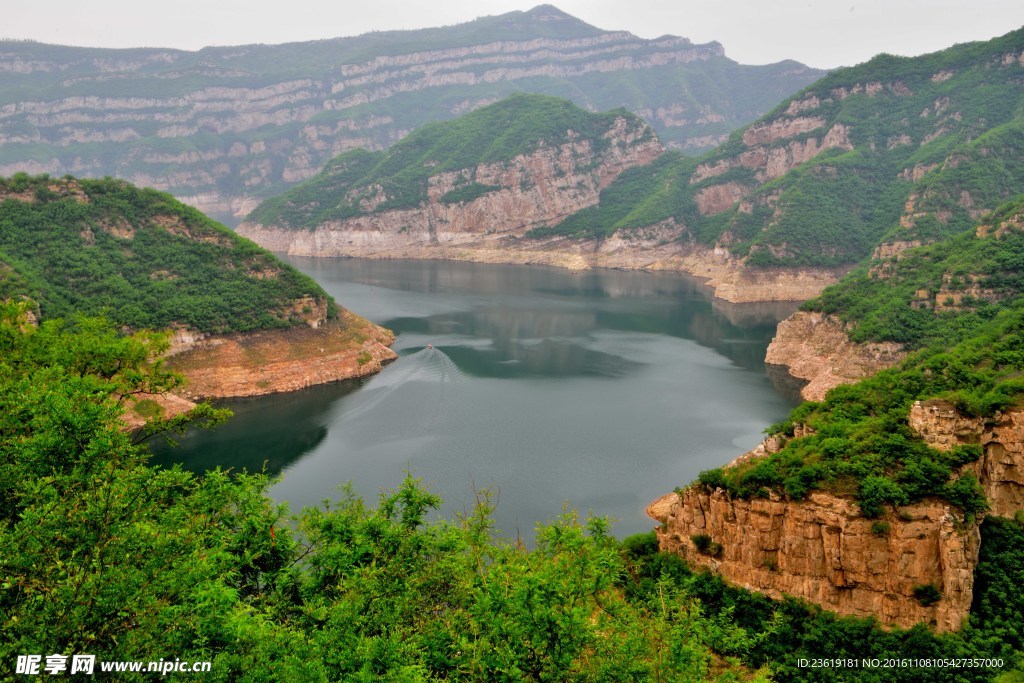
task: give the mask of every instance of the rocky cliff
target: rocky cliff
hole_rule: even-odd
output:
[[[970,610],[980,541],[979,519],[966,519],[961,511],[943,500],[931,499],[889,510],[879,519],[865,519],[852,497],[815,490],[803,500],[793,501],[773,492],[768,498],[735,499],[721,489],[710,491],[696,484],[652,502],[647,513],[661,524],[657,531],[661,549],[683,554],[691,564],[715,570],[731,583],[778,598],[789,594],[845,615],[874,616],[885,624],[907,627],[922,621],[940,630],[957,630]],[[942,449],[965,443],[981,444],[983,456],[965,467],[976,474],[990,504],[992,514],[1010,516],[1024,508],[1024,411],[1003,412],[988,420],[963,417],[946,402],[917,402],[910,411],[910,426],[931,446]],[[770,438],[742,459],[762,457],[779,448],[779,438]],[[924,597],[921,587],[934,586],[940,597],[934,603]]]
[[[793,62],[747,68],[727,59],[718,43],[699,45],[673,35],[647,41],[625,32],[600,31],[548,5],[454,26],[275,46],[253,45],[205,49],[195,52],[161,49],[103,50],[43,45],[29,42],[0,42],[0,146],[0,175],[17,172],[126,177],[137,184],[161,188],[210,214],[244,216],[263,197],[315,174],[330,157],[353,148],[383,149],[428,121],[448,119],[526,88],[565,96],[594,111],[625,105],[646,118],[673,145],[693,150],[706,149],[823,73]],[[713,96],[691,84],[709,79],[716,83]]]
[[[383,363],[396,359],[396,355],[388,346],[395,340],[392,333],[347,311],[342,311],[337,321],[327,321],[320,327],[299,327],[286,330],[270,330],[245,334],[221,335],[201,340],[171,356],[168,361],[168,367],[185,375],[187,383],[182,394],[189,399],[253,396],[293,391],[315,385],[365,376],[380,371]]]
[[[344,256],[397,257],[422,250],[488,241],[505,236],[522,236],[528,229],[553,223],[598,202],[599,192],[627,168],[649,163],[663,151],[660,143],[645,126],[618,116],[611,127],[596,140],[572,139],[556,146],[540,141],[537,150],[503,161],[485,163],[428,176],[426,198],[415,207],[390,210],[375,210],[392,199],[380,185],[356,186],[346,191],[353,196],[373,195],[372,204],[363,204],[367,211],[351,218],[327,221],[310,230],[285,230],[244,222],[236,232],[272,250],[307,256]],[[470,182],[488,189],[482,196],[466,201],[448,201],[447,196]]]
[[[847,327],[834,317],[817,312],[799,311],[779,323],[776,334],[766,352],[766,362],[771,365],[783,366],[792,377],[808,382],[800,389],[803,400],[821,401],[830,389],[841,384],[849,384],[899,363],[907,355],[900,344],[890,342],[856,343],[850,340]]]

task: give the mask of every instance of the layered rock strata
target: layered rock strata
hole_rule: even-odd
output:
[[[841,614],[876,618],[884,624],[908,627],[921,621],[942,630],[956,630],[969,610],[973,594],[973,572],[981,542],[977,524],[964,525],[961,513],[944,502],[926,501],[905,507],[878,520],[862,518],[853,499],[815,491],[802,501],[789,501],[774,495],[768,499],[731,499],[722,489],[709,493],[695,486],[659,499],[648,508],[648,513],[663,525],[657,532],[661,550],[682,554],[690,564],[714,570],[731,583],[778,599],[790,594]],[[943,599],[927,607],[914,598],[914,588],[927,585],[937,588]],[[692,538],[704,535],[722,549],[716,557],[700,552]]]
[[[737,127],[825,73],[790,61],[770,67],[743,67],[725,58],[721,44],[697,45],[682,37],[639,38],[626,32],[600,31],[548,5],[456,26],[291,44],[211,47],[195,52],[165,49],[100,50],[0,41],[0,72],[8,75],[9,88],[0,88],[0,142],[6,152],[0,176],[19,172],[124,177],[137,184],[165,190],[205,212],[223,218],[245,216],[268,191],[311,177],[333,156],[354,148],[384,149],[427,121],[448,119],[522,89],[536,88],[574,98],[581,106],[602,110],[628,103],[677,146],[693,150],[710,149]],[[732,88],[726,82],[710,100],[684,87],[689,80],[719,77],[724,72],[756,81],[757,88]],[[664,78],[681,85],[677,88],[650,87]]]
[[[970,610],[980,542],[980,519],[966,519],[960,510],[941,500],[931,499],[889,510],[879,519],[865,519],[852,497],[817,490],[797,502],[774,493],[768,498],[733,499],[722,488],[711,491],[695,485],[659,498],[648,507],[648,514],[662,525],[656,530],[661,549],[682,554],[691,564],[712,569],[731,583],[778,598],[789,594],[845,615],[876,618],[885,625],[907,627],[923,621],[941,631],[957,630]],[[917,402],[910,411],[909,424],[928,444],[941,449],[972,443],[983,447],[982,457],[962,470],[975,473],[989,501],[991,514],[1011,516],[1024,508],[1024,410],[1008,411],[988,420],[964,417],[944,401]],[[780,440],[774,436],[736,461],[764,457],[779,448]],[[921,599],[921,587],[935,588],[940,598],[934,603]]]
[[[338,321],[327,321],[318,328],[304,326],[283,330],[272,330],[207,338],[170,358],[167,364],[171,369],[182,372],[188,380],[183,395],[190,399],[253,396],[292,391],[315,385],[368,375],[380,371],[382,364],[397,358],[396,354],[388,347],[395,339],[391,332],[343,310]]]
[[[906,355],[901,345],[889,342],[860,344],[850,341],[844,324],[835,317],[816,312],[800,311],[779,323],[776,334],[766,351],[766,362],[772,365],[784,366],[792,376],[808,382],[801,390],[802,399],[821,401],[827,392],[835,386],[852,383],[901,362]]]

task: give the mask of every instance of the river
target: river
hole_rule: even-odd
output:
[[[475,491],[489,486],[497,503],[495,522],[505,536],[531,538],[536,524],[556,517],[568,508],[613,518],[617,537],[648,530],[654,525],[643,510],[651,500],[693,480],[701,470],[723,465],[763,439],[762,429],[785,416],[795,403],[769,381],[762,358],[778,321],[796,309],[794,304],[730,304],[714,301],[700,281],[682,275],[613,271],[572,272],[556,268],[447,262],[290,258],[291,263],[318,281],[340,304],[394,331],[399,359],[372,378],[323,386],[291,394],[224,402],[237,414],[230,423],[214,431],[188,434],[176,450],[158,449],[157,462],[180,462],[197,472],[217,465],[281,475],[270,494],[295,509],[337,497],[337,487],[347,481],[371,503],[382,489],[394,488],[409,471],[445,500],[442,516],[449,518],[472,507]]]

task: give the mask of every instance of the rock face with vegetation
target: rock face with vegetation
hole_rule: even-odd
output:
[[[896,364],[907,355],[901,344],[890,342],[875,342],[857,343],[850,340],[846,326],[835,317],[809,311],[800,311],[779,323],[775,336],[767,349],[765,361],[769,364],[783,366],[792,377],[808,382],[801,388],[800,395],[804,400],[821,401],[828,391],[838,385],[851,383]]]
[[[786,367],[792,375],[810,382],[801,390],[805,399],[820,401],[828,390],[839,384],[852,382],[901,361],[911,351],[937,344],[950,345],[969,336],[999,311],[1015,305],[1015,300],[1024,292],[1021,255],[1024,251],[1024,199],[1006,203],[974,228],[932,244],[905,245],[894,253],[882,249],[854,270],[840,285],[826,289],[819,297],[807,302],[802,310],[781,323],[767,353],[767,362]]]
[[[971,606],[974,571],[981,541],[977,523],[964,526],[962,515],[946,503],[928,501],[905,506],[898,512],[872,520],[859,516],[856,505],[850,499],[816,491],[797,503],[774,496],[764,499],[734,500],[723,491],[710,492],[691,487],[652,504],[651,515],[663,524],[657,532],[661,549],[682,554],[690,565],[708,567],[733,584],[780,599],[787,595],[802,598],[839,614],[875,618],[883,624],[907,628],[921,622],[943,631],[959,629]],[[920,599],[924,592],[941,594],[941,599]]]
[[[647,41],[625,32],[596,29],[548,5],[442,28],[369,34],[356,37],[293,44],[210,47],[194,52],[165,49],[107,50],[0,41],[0,174],[19,172],[124,177],[137,184],[163,189],[210,214],[243,216],[261,200],[316,174],[331,157],[353,148],[384,149],[427,122],[449,119],[523,90],[567,97],[595,112],[625,106],[645,118],[670,145],[693,151],[710,149],[737,127],[764,113],[778,101],[825,73],[794,62],[745,67],[725,57],[718,43],[699,45],[673,35]]]
[[[365,374],[380,368],[380,362],[395,357],[386,346],[392,339],[390,333],[342,309],[313,281],[259,247],[161,192],[138,189],[123,181],[20,176],[0,180],[0,300],[30,299],[42,320],[104,314],[125,330],[169,330],[172,363],[188,373],[216,361],[224,381],[205,380],[192,388],[192,394],[205,397],[237,396],[288,390],[318,382]],[[247,349],[229,362],[224,353],[234,343]],[[234,371],[230,382],[225,377],[231,367]]]
[[[795,595],[844,614],[878,617],[882,622],[906,627],[923,620],[942,630],[959,629],[972,608],[984,516],[1011,518],[1024,512],[1024,413],[1021,409],[1024,313],[1021,260],[1024,256],[1024,199],[1017,198],[984,217],[977,226],[937,241],[877,255],[780,326],[773,352],[793,366],[805,355],[819,403],[804,403],[758,448],[724,468],[702,472],[697,482],[653,503],[649,513],[663,524],[658,534],[663,548],[683,553],[690,561],[712,568],[732,582],[776,596]],[[845,375],[835,371],[836,358],[846,358]]]
[[[717,273],[746,272],[750,278],[779,279],[780,273],[795,272],[819,287],[803,289],[808,299],[874,252],[880,259],[969,230],[980,216],[1015,196],[1024,184],[1024,119],[1022,115],[1024,29],[990,41],[963,45],[922,57],[902,58],[883,55],[858,66],[837,70],[793,96],[704,156],[694,160],[670,150],[651,166],[626,173],[603,192],[599,203],[542,233],[600,240],[656,225],[672,227],[705,264],[703,275],[714,278]]]
[[[663,525],[656,531],[662,549],[682,554],[691,565],[709,567],[734,584],[779,598],[789,595],[803,598],[841,614],[876,618],[884,624],[909,627],[921,621],[942,630],[958,630],[966,620],[972,604],[980,541],[980,519],[945,500],[927,498],[891,509],[870,519],[863,515],[853,496],[815,490],[800,500],[775,492],[756,498],[734,498],[726,489],[691,486],[652,502],[648,513]],[[963,446],[979,446],[984,452],[978,460],[963,465],[956,476],[973,475],[984,492],[990,514],[1011,518],[1024,508],[1024,411],[998,412],[989,419],[964,416],[949,401],[915,401],[907,417],[910,430],[930,446],[946,453]],[[735,463],[761,458],[780,451],[781,440],[773,437]]]
[[[237,230],[272,250],[311,256],[444,257],[458,250],[499,249],[532,228],[553,224],[597,202],[600,191],[626,169],[650,163],[664,150],[649,126],[624,110],[592,115],[564,100],[534,95],[518,95],[465,115],[454,121],[425,126],[383,153],[352,152],[336,157],[320,175],[259,206]]]

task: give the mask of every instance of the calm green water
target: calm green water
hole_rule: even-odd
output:
[[[724,464],[761,440],[763,428],[784,416],[793,404],[772,386],[762,360],[778,320],[792,312],[794,305],[713,303],[698,281],[681,276],[616,271],[577,273],[550,268],[438,262],[294,258],[291,262],[317,280],[343,305],[395,331],[398,359],[373,378],[320,387],[293,394],[228,402],[237,417],[215,432],[189,435],[175,451],[159,453],[157,458],[199,470],[218,465],[282,474],[270,493],[295,509],[335,497],[337,485],[350,481],[371,502],[380,490],[397,486],[408,469],[445,498],[447,516],[472,506],[474,488],[491,487],[499,496],[495,522],[506,535],[531,537],[534,525],[560,515],[564,506],[615,518],[619,537],[653,527],[643,510],[652,499],[692,480],[701,470]]]

